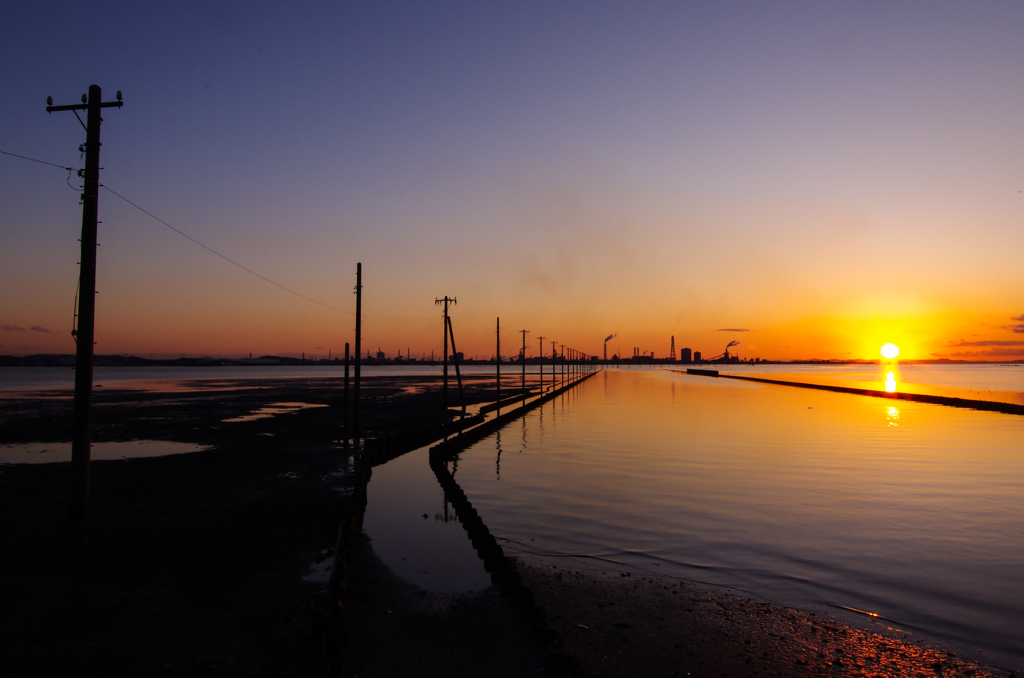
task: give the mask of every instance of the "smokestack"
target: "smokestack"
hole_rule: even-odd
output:
[[[604,361],[607,362],[607,342],[616,337],[618,335],[613,333],[604,339]]]

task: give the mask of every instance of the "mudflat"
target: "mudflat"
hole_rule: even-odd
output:
[[[204,452],[92,463],[89,529],[86,541],[69,538],[70,463],[0,465],[0,519],[4,544],[0,551],[0,672],[3,676],[322,675],[327,671],[316,626],[327,584],[308,580],[312,566],[326,559],[336,543],[338,523],[353,484],[351,449],[344,446],[343,382],[336,378],[190,382],[141,388],[96,388],[93,441],[169,440],[209,446]],[[438,378],[363,378],[361,427],[364,436],[375,437],[439,423],[451,417],[443,410]],[[4,393],[0,401],[0,444],[70,441],[72,394],[65,390]],[[249,416],[277,403],[323,404],[255,420]],[[488,399],[494,380],[467,380],[467,398]]]

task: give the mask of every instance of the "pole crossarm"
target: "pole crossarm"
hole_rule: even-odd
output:
[[[46,110],[48,113],[73,110],[88,110],[90,105],[88,104],[80,104],[76,105],[47,106]],[[114,107],[121,108],[123,105],[123,101],[114,101],[112,102],[103,102],[98,105],[99,108],[107,108]]]

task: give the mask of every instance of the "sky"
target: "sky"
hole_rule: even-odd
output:
[[[456,297],[451,316],[458,349],[469,356],[492,357],[499,317],[503,355],[516,354],[526,328],[530,356],[541,338],[587,353],[614,353],[668,355],[671,341],[714,357],[732,340],[740,357],[782,360],[876,358],[883,342],[899,344],[904,359],[1024,359],[1024,5],[1017,2],[701,2],[333,2],[281,3],[208,1],[191,3],[60,2],[15,3],[0,26],[0,82],[7,97],[0,111],[0,150],[78,169],[85,132],[71,112],[45,113],[45,100],[72,105],[95,83],[107,102],[122,90],[124,107],[103,110],[101,183],[219,254],[277,284],[270,284],[176,233],[107,190],[100,190],[96,353],[154,356],[338,355],[354,340],[355,264],[363,263],[364,348],[419,356],[442,352],[441,296]],[[0,154],[0,354],[70,353],[81,223],[80,180],[63,169]]]

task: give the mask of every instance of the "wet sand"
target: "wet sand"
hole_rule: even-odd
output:
[[[334,379],[273,379],[171,391],[100,390],[96,399],[94,440],[166,439],[212,446],[209,451],[165,457],[94,463],[89,540],[83,545],[67,538],[68,464],[0,466],[0,519],[5,540],[0,558],[0,674],[7,676],[327,675],[321,627],[326,582],[306,579],[314,563],[329,558],[353,479],[350,454],[340,444],[341,383]],[[786,608],[656,579],[579,572],[520,560],[521,577],[588,676],[732,675],[982,675],[982,669],[959,664],[961,659]],[[495,587],[473,597],[430,594],[395,578],[364,538],[358,541],[346,609],[349,676],[474,676],[567,675],[551,663],[544,641],[518,604]],[[364,382],[363,429],[371,438],[443,422],[438,379],[380,378]],[[70,439],[70,394],[50,392],[0,398],[1,443]],[[264,419],[224,423],[280,401],[326,404]],[[469,402],[485,402],[493,392],[488,379],[469,379]]]
[[[583,571],[519,559],[519,573],[547,614],[549,624],[562,635],[567,649],[579,660],[587,677],[734,676],[775,675],[790,676],[962,676],[1003,675],[948,652],[918,644],[910,634],[897,630],[855,628],[827,617],[674,580],[634,574]]]

